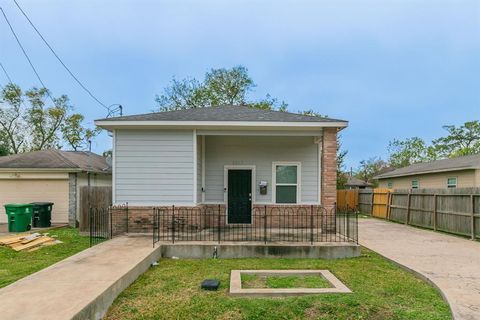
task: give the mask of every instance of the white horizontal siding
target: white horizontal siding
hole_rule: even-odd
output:
[[[318,147],[312,136],[308,137],[252,136],[206,136],[205,157],[206,172],[205,183],[205,202],[224,202],[224,165],[256,165],[256,171],[256,202],[267,203],[272,202],[272,162],[279,161],[290,161],[301,162],[301,187],[300,202],[311,203],[319,201],[318,178]],[[260,195],[258,185],[261,180],[268,181],[268,195]]]
[[[132,204],[151,204],[193,203],[193,167],[194,163],[193,154],[193,130],[116,130],[115,137],[115,179],[114,183],[115,193],[115,201],[119,203],[128,202]]]

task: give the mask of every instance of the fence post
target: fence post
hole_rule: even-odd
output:
[[[267,241],[267,205],[265,205],[264,208],[264,242],[266,245]]]
[[[408,193],[407,209],[406,220],[405,224],[408,225],[409,223],[410,215],[411,199],[411,192]]]
[[[129,213],[128,202],[126,202],[126,232],[128,235],[129,231]]]
[[[176,226],[175,217],[175,207],[176,206],[172,205],[172,243],[175,243],[175,230]]]
[[[475,213],[474,198],[473,194],[470,195],[471,213],[471,240],[475,240]]]
[[[221,206],[219,203],[218,207],[217,224],[217,229],[218,243],[220,243],[221,239],[221,230],[220,225],[221,227],[220,219],[221,215],[220,214]]]
[[[111,207],[107,207],[108,213],[109,213],[110,223],[110,239],[113,239],[113,209],[112,211]]]
[[[433,228],[435,232],[437,229],[437,194],[435,194],[433,195],[434,199],[434,203],[433,216]]]
[[[371,205],[370,212],[371,216],[373,216],[374,208],[374,201],[375,193],[373,188],[372,190],[371,201]]]
[[[393,195],[389,190],[387,193],[387,205],[386,220],[390,220],[391,207]]]
[[[91,207],[89,207],[89,233],[90,247],[92,246],[93,240],[92,242],[93,230],[93,226],[94,222],[93,215],[93,211]]]
[[[157,223],[157,219],[155,207],[153,207],[152,210],[153,211],[152,214],[153,219],[152,220],[152,243],[154,249],[155,247],[155,231]],[[127,224],[128,226],[128,223]]]
[[[314,240],[313,231],[313,205],[311,205],[310,212],[310,241],[313,246],[313,238]]]

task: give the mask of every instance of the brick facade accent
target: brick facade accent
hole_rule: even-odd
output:
[[[324,128],[323,135],[322,165],[321,198],[321,203],[327,210],[331,210],[335,207],[336,199],[337,161],[336,163],[337,143],[337,128]]]

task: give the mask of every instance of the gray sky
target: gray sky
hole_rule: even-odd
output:
[[[344,147],[348,150],[347,165],[356,167],[359,161],[374,156],[386,157],[386,148],[390,139],[417,136],[430,140],[443,134],[442,124],[458,124],[480,118],[480,1],[387,1],[332,1],[91,1],[17,0],[42,33],[79,78],[106,104],[122,103],[127,114],[150,112],[155,106],[155,94],[160,93],[173,77],[201,77],[211,68],[245,65],[257,84],[252,97],[261,98],[267,93],[287,102],[291,111],[313,109],[323,114],[350,121],[350,127],[342,132]],[[93,101],[66,73],[31,28],[11,0],[1,0],[1,4],[45,82],[55,95],[68,94],[76,110],[85,114],[89,122],[105,116],[105,110]],[[3,19],[0,23],[0,59],[15,82],[26,88],[39,85]],[[94,151],[100,152],[110,148],[111,140],[104,134],[94,142]],[[0,84],[8,81],[0,72]]]

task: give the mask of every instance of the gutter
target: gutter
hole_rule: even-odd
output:
[[[234,127],[241,128],[241,127],[248,128],[256,127],[265,128],[265,127],[272,128],[322,128],[329,127],[344,128],[348,126],[348,121],[312,122],[286,122],[264,121],[147,121],[131,121],[127,120],[123,121],[101,120],[95,120],[95,125],[105,129],[122,128],[149,127],[162,127],[167,128],[172,127],[179,128],[177,127],[188,128],[202,128],[206,127],[219,128],[223,127],[228,128]]]
[[[373,179],[379,180],[391,178],[403,177],[419,175],[426,174],[430,174],[447,172],[456,171],[472,170],[476,170],[480,169],[480,168],[472,167],[462,167],[458,168],[453,168],[437,170],[426,171],[422,171],[409,173],[398,174],[390,175],[381,175],[373,177]]]

